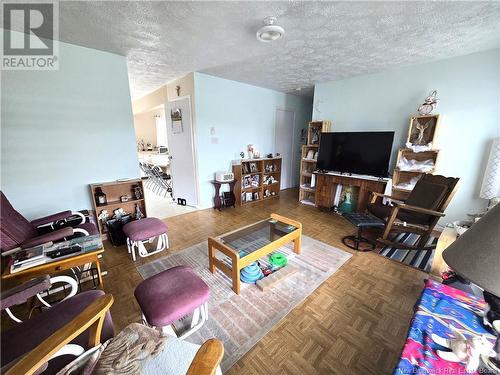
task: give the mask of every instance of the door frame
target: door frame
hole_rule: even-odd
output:
[[[197,144],[195,118],[192,108],[192,102],[191,95],[187,94],[170,100],[167,99],[165,106],[165,118],[170,117],[170,112],[168,115],[166,112],[169,103],[170,103],[186,99],[188,99],[188,104],[190,113],[191,121],[192,150],[191,151],[193,158],[193,169],[195,184],[196,208],[199,208],[200,201],[199,188],[198,162],[197,153]],[[172,175],[174,180],[174,190],[175,188],[175,177],[176,176]],[[171,126],[168,123],[167,126]]]
[[[291,149],[291,154],[292,156],[290,162],[290,175],[289,177],[290,181],[290,185],[287,189],[294,188],[294,180],[293,178],[295,173],[294,170],[294,146],[296,138],[296,110],[288,107],[276,106],[274,113],[274,144],[273,146],[275,154],[276,152],[277,122],[277,118],[276,114],[278,110],[289,112],[293,112],[292,131],[292,144],[290,145]],[[282,166],[283,164],[283,158],[282,160]],[[283,176],[282,172],[280,176]],[[286,189],[281,189],[284,190]]]

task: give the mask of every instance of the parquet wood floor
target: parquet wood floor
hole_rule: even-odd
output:
[[[354,232],[354,228],[342,218],[332,213],[322,212],[313,207],[300,205],[297,200],[298,192],[294,188],[282,192],[280,198],[220,212],[210,209],[173,217],[166,220],[169,230],[170,250],[144,259],[138,259],[137,264],[143,264],[203,241],[209,236],[224,233],[268,216],[273,212],[301,221],[304,227],[304,234],[355,254],[346,264],[300,304],[229,370],[227,374],[390,374],[400,354],[412,314],[412,309],[422,289],[426,274],[372,253],[357,253],[343,246],[340,238]],[[142,279],[128,255],[125,247],[115,247],[107,244],[104,262],[109,274],[104,279],[106,292],[114,294],[115,302],[111,310],[116,329],[120,330],[131,322],[140,321],[140,311],[133,295],[134,289]]]
[[[412,309],[422,289],[426,274],[372,253],[356,253],[342,245],[341,238],[345,235],[353,233],[354,228],[343,219],[334,214],[320,211],[313,207],[301,205],[297,200],[297,189],[282,191],[280,198],[220,212],[209,209],[166,219],[169,228],[170,252],[175,252],[205,240],[211,235],[221,234],[266,217],[273,212],[301,221],[304,227],[304,234],[355,254],[347,263],[286,317],[251,350],[229,370],[229,374],[387,374],[391,372],[400,354],[412,314]],[[109,274],[105,279],[106,291],[116,296],[112,311],[116,329],[121,329],[129,323],[140,319],[140,310],[133,296],[133,289],[142,280],[128,254],[125,247],[115,248],[108,246],[105,255],[105,263]],[[168,254],[164,252],[146,259],[139,259],[136,263],[146,263]]]

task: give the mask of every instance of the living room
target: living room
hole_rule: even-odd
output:
[[[210,374],[315,373],[497,373],[500,365],[500,247],[500,23],[500,2],[117,2],[50,2],[31,8],[25,2],[2,3],[4,16],[1,85],[1,127],[2,373],[33,373],[49,364],[43,373],[55,373],[68,364],[64,373],[84,362],[100,373],[123,373],[130,364],[133,373]],[[50,21],[49,27],[29,26],[30,13]],[[151,137],[139,128],[146,122],[158,132]],[[145,342],[145,351],[121,351]]]

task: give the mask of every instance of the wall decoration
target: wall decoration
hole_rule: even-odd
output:
[[[180,108],[175,108],[171,110],[171,115],[172,129],[172,133],[175,134],[179,134],[183,132],[182,111]]]
[[[438,100],[437,95],[437,91],[435,90],[430,93],[430,94],[425,100],[418,108],[418,112],[422,115],[429,115],[433,112],[437,105]]]
[[[423,117],[419,116],[415,116],[411,118],[410,126],[410,130],[408,142],[410,145],[419,146],[427,146],[423,148],[419,148],[419,151],[423,151],[427,150],[432,149],[432,143],[436,130],[436,126],[438,118],[438,115],[434,115],[432,116],[427,116]]]

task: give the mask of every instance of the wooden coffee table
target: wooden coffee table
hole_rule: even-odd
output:
[[[209,268],[212,273],[215,273],[216,267],[232,279],[233,289],[236,294],[240,294],[240,272],[243,268],[283,246],[292,242],[294,243],[294,252],[300,254],[301,245],[302,225],[300,222],[275,214],[271,214],[271,217],[217,237],[208,237],[208,246]],[[221,252],[224,259],[219,258],[217,251]]]

